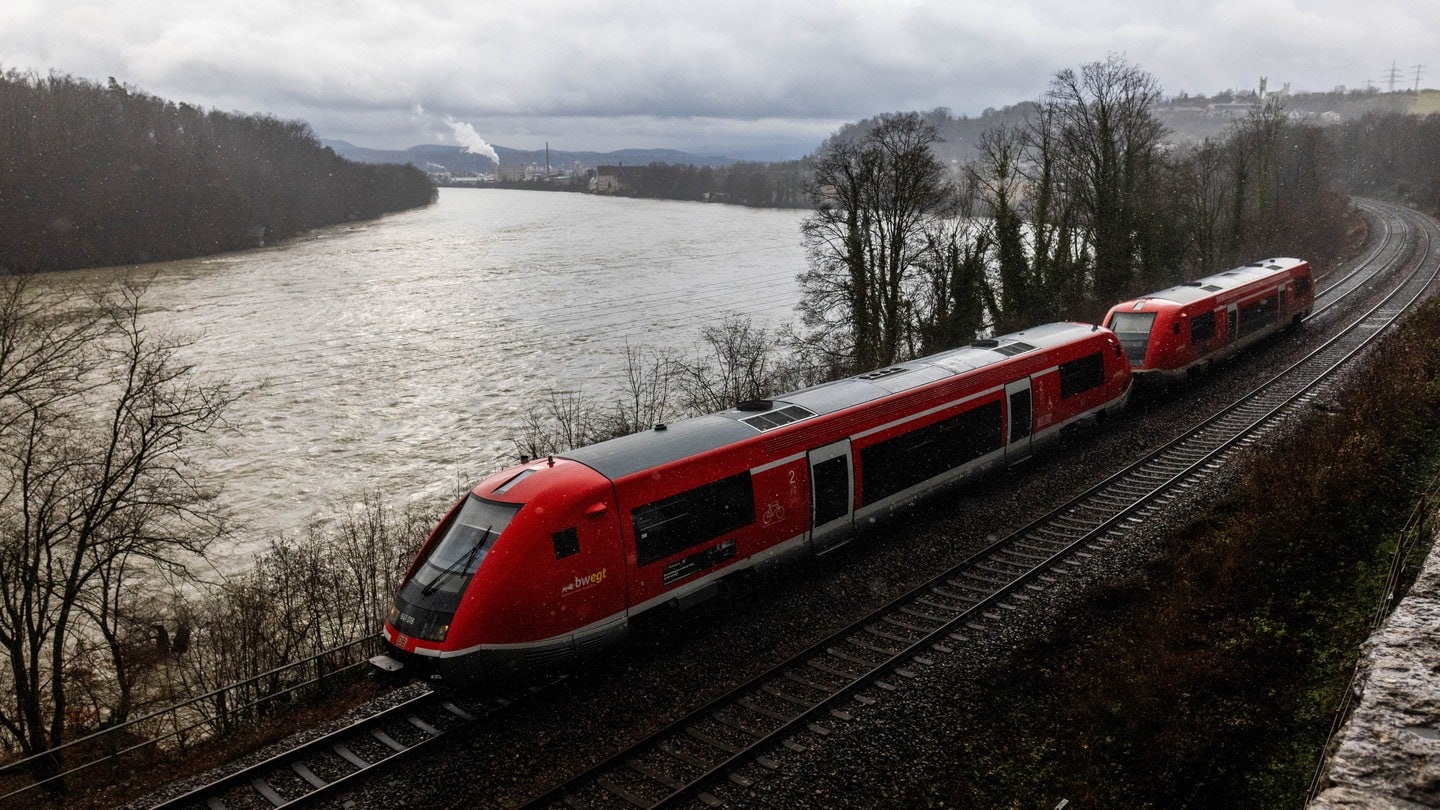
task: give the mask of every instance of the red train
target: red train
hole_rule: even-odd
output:
[[[1103,322],[1122,341],[1136,375],[1174,378],[1229,356],[1264,337],[1297,323],[1313,309],[1314,289],[1310,264],[1300,259],[1278,258],[1252,263],[1113,306]]]
[[[701,602],[728,576],[796,555],[824,553],[847,541],[856,530],[943,487],[1021,459],[1068,426],[1122,410],[1131,391],[1132,367],[1114,333],[1098,326],[1057,322],[815,387],[526,463],[489,477],[456,503],[425,543],[402,584],[384,631],[392,651],[373,660],[376,666],[458,685],[564,663],[623,635],[631,618],[656,607]]]

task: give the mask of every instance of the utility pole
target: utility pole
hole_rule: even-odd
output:
[[[1389,92],[1394,93],[1396,82],[1399,77],[1400,73],[1397,68],[1396,63],[1392,61],[1392,66],[1387,73],[1389,86]]]
[[[1418,95],[1420,80],[1425,66],[1422,64],[1417,64],[1414,66],[1415,78],[1415,83],[1414,90]]]

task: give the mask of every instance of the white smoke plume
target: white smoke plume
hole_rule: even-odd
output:
[[[447,115],[444,122],[450,127],[457,142],[468,152],[488,157],[498,166],[500,161],[498,155],[491,145],[481,138],[471,124],[457,120]]]

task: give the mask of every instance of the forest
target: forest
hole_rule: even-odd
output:
[[[154,97],[110,79],[106,85],[62,75],[43,76],[11,70],[0,74],[0,269],[28,273],[179,259],[265,245],[318,227],[426,205],[436,200],[435,189],[423,172],[410,166],[358,164],[338,157],[303,122],[203,109]]]

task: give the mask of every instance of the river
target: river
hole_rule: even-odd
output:
[[[246,527],[214,561],[222,570],[241,564],[274,537],[337,514],[371,492],[393,505],[443,502],[462,485],[514,462],[513,441],[527,411],[551,390],[577,390],[601,399],[616,392],[626,346],[688,350],[698,343],[700,328],[733,311],[771,328],[792,320],[805,259],[798,228],[806,212],[524,191],[446,188],[435,205],[367,222],[329,228],[279,245],[233,254],[132,268],[153,278],[144,300],[147,326],[192,337],[186,356],[202,374],[254,389],[229,413],[233,426],[204,461],[223,477],[225,509]],[[47,275],[48,282],[79,287],[112,276],[113,269]]]

